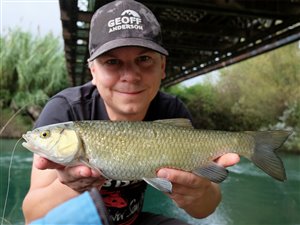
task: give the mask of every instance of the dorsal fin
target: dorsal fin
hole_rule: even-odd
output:
[[[168,119],[156,120],[152,122],[162,123],[175,126],[189,128],[193,128],[193,126],[190,120],[185,118],[171,118],[173,119]]]

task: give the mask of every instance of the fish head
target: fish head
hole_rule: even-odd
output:
[[[21,137],[27,141],[22,143],[23,146],[34,153],[39,155],[59,164],[66,165],[74,161],[76,157],[80,151],[81,147],[81,142],[79,138],[76,133],[76,131],[69,127],[69,123],[65,124],[52,125],[41,127],[28,132]]]

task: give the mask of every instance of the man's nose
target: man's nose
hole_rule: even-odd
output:
[[[139,68],[136,64],[132,63],[128,63],[124,64],[122,69],[121,80],[124,81],[131,82],[135,82],[141,80],[141,74]]]

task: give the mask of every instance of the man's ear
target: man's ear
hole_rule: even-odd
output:
[[[92,81],[91,81],[93,85],[96,85],[95,76],[96,76],[95,71],[95,67],[93,62],[89,62],[89,67],[92,77]]]

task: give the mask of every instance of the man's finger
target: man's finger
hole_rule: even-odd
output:
[[[38,169],[42,170],[49,169],[60,169],[64,168],[64,166],[53,162],[43,157],[36,155],[33,157],[35,158],[34,162],[34,166]]]
[[[228,153],[218,158],[216,161],[218,164],[224,167],[228,167],[232,166],[236,164],[240,161],[240,158],[238,154],[232,153]]]
[[[62,168],[63,169],[57,169],[58,173],[62,180],[68,180],[70,181],[77,180],[77,179],[90,177],[92,176],[92,172],[91,169],[86,166],[82,165],[78,165],[78,166]]]
[[[157,176],[161,178],[165,178],[171,182],[174,183],[190,187],[191,188],[196,188],[200,186],[204,179],[202,179],[198,176],[189,172],[181,171],[173,169],[166,168],[162,168],[164,169],[160,169],[157,173]]]

